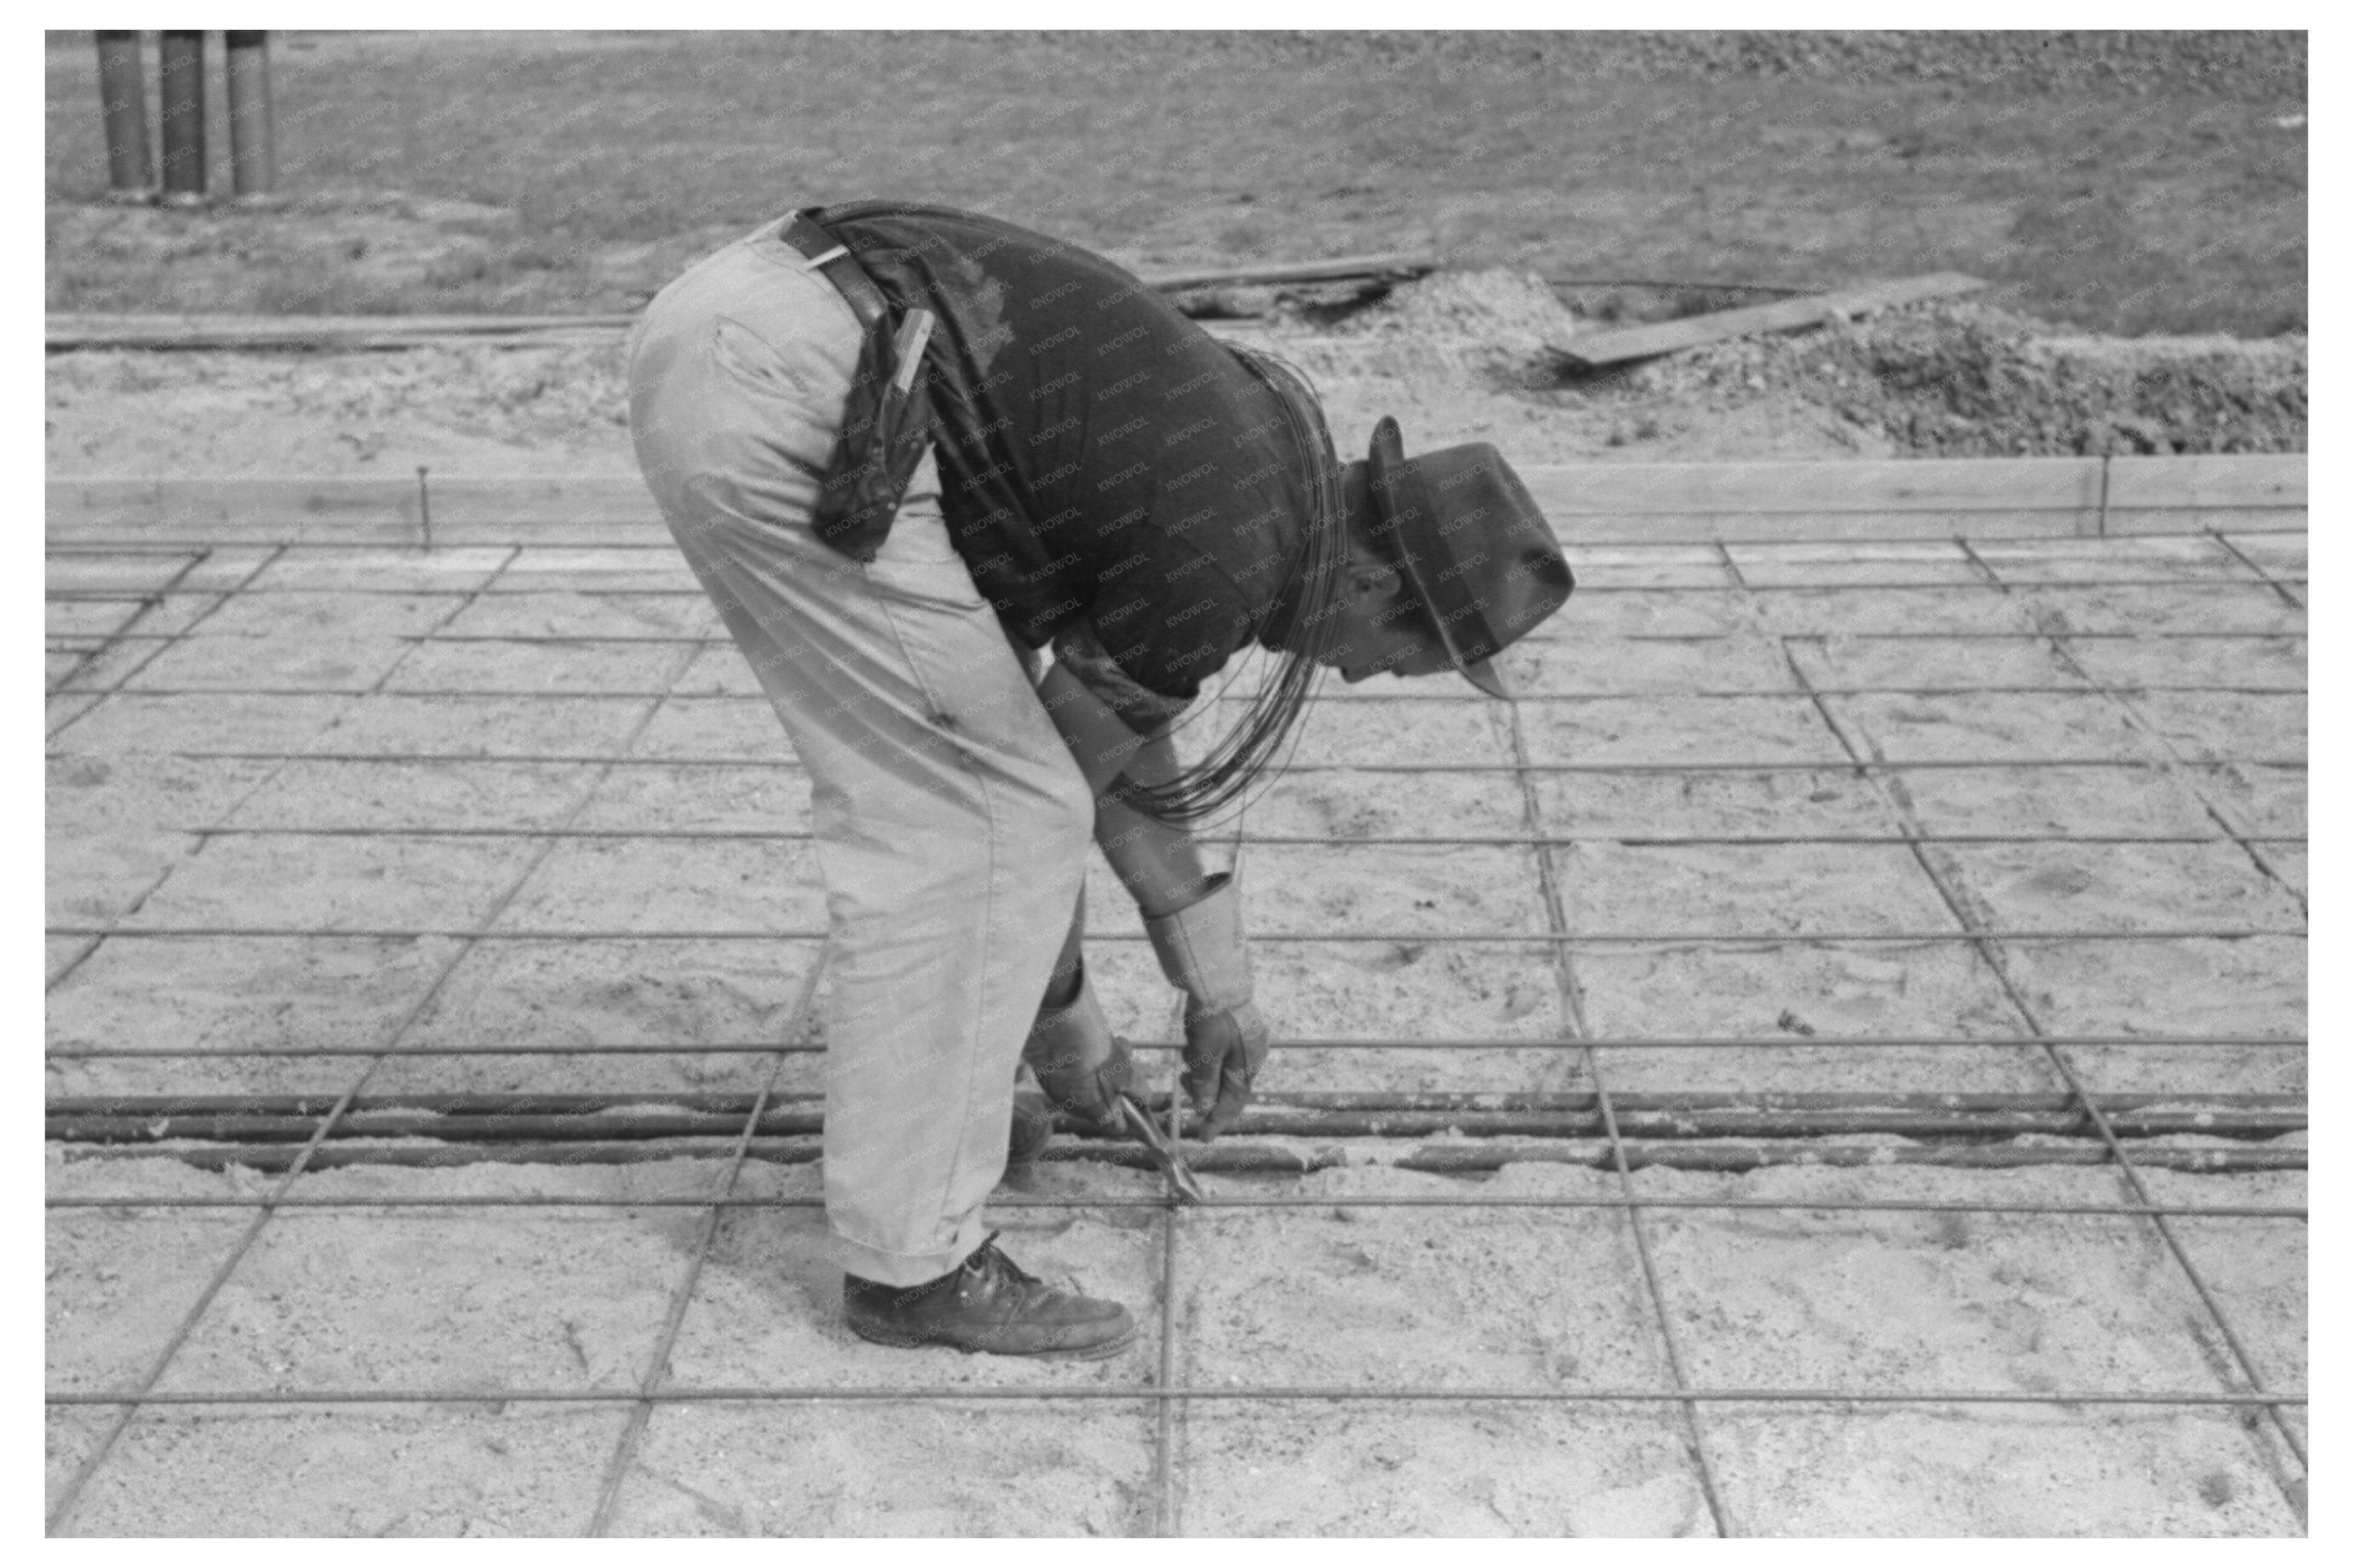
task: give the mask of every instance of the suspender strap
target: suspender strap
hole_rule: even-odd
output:
[[[837,288],[861,325],[863,337],[839,437],[819,489],[811,525],[822,542],[848,555],[869,563],[877,555],[930,437],[931,416],[928,388],[919,374],[935,319],[927,308],[911,308],[894,323],[887,299],[849,249],[803,213],[795,212],[776,237]]]

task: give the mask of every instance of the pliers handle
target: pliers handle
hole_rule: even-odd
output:
[[[1205,1194],[1183,1157],[1176,1143],[1133,1096],[1123,1092],[1118,1099],[1127,1127],[1148,1150],[1169,1182],[1181,1204],[1198,1204],[1205,1201]]]

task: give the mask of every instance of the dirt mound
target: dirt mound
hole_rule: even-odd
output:
[[[1567,377],[1553,349],[1589,327],[1532,273],[1495,270],[1439,273],[1334,321],[1299,313],[1261,321],[1208,323],[1217,333],[1274,350],[1305,369],[1322,394],[1336,441],[1353,454],[1383,414],[1401,419],[1411,448],[1492,439],[1522,463],[1863,457],[2306,451],[2308,440],[2306,339],[2100,339],[1967,301],[1924,307],[1810,331],[1720,343],[1597,377]],[[467,345],[380,353],[282,354],[89,353],[47,359],[47,465],[50,473],[368,472],[425,463],[438,472],[633,473],[618,335],[607,343],[510,349]]]
[[[1397,289],[1385,299],[1335,324],[1332,330],[1341,336],[1378,335],[1459,341],[1530,352],[1581,331],[1581,323],[1542,277],[1533,273],[1497,269],[1478,271],[1441,271]]]
[[[1475,271],[1442,271],[1400,287],[1375,303],[1332,322],[1324,331],[1356,347],[1376,347],[1459,378],[1524,381],[1531,368],[1547,363],[1549,347],[1565,342],[1580,330],[1580,321],[1539,275],[1497,269]]]
[[[2115,340],[2063,335],[2045,323],[1984,307],[1948,301],[1797,333],[1718,343],[1641,366],[1594,385],[1593,397],[1639,406],[1801,399],[1906,452],[1936,457],[2304,451],[2307,444],[2307,341],[2299,337],[2245,342],[2226,338]]]

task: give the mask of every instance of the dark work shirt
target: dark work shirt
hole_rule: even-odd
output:
[[[810,216],[852,252],[898,312],[923,305],[940,318],[924,353],[944,510],[954,544],[1011,630],[1031,647],[1087,635],[1137,685],[1166,699],[1186,699],[1253,637],[1274,644],[1277,601],[1297,552],[1313,482],[1277,395],[1238,357],[1126,270],[1090,252],[995,219],[941,207],[868,201],[817,210]]]

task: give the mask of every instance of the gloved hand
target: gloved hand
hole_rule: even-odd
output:
[[[1023,1055],[1050,1102],[1099,1132],[1116,1136],[1127,1131],[1118,1097],[1130,1088],[1134,1071],[1127,1044],[1112,1034],[1106,1018],[1082,967],[1078,994],[1065,1007],[1040,1010],[1026,1041]]]
[[[1185,1070],[1182,1080],[1196,1112],[1208,1117],[1198,1131],[1203,1142],[1212,1141],[1232,1124],[1248,1102],[1256,1074],[1266,1055],[1270,1039],[1269,1027],[1252,1003],[1247,1000],[1229,1009],[1196,1015],[1188,1012],[1186,1021]]]
[[[1184,1083],[1196,1110],[1209,1118],[1199,1131],[1205,1142],[1229,1128],[1246,1105],[1268,1048],[1271,1031],[1254,1005],[1250,965],[1242,936],[1239,888],[1227,872],[1212,877],[1208,894],[1186,909],[1144,922],[1166,978],[1187,994]]]

